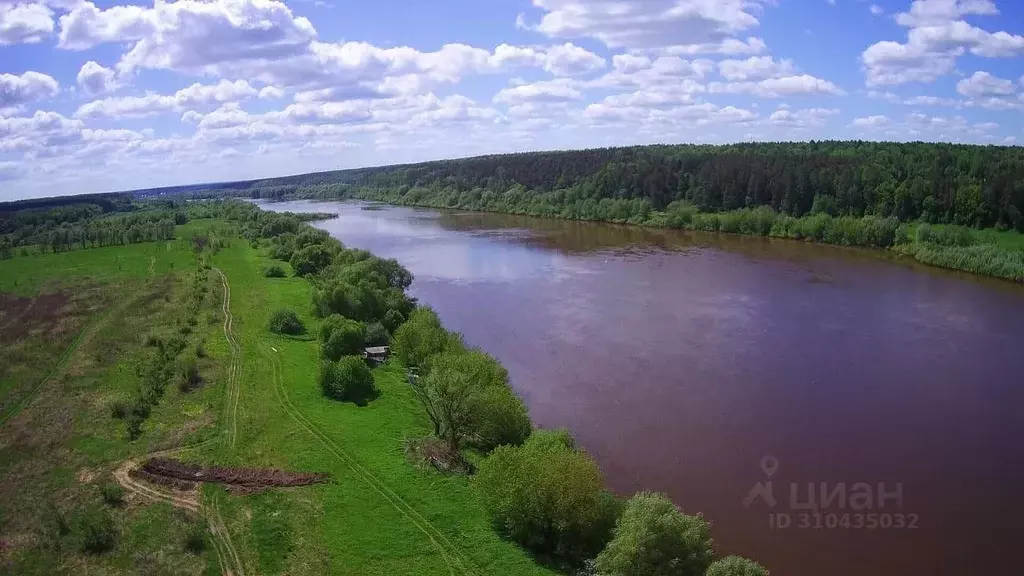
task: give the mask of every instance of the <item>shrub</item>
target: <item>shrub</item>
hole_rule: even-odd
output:
[[[109,482],[104,484],[101,490],[103,500],[110,506],[118,506],[124,503],[124,490],[122,486],[115,482]]]
[[[112,418],[124,418],[129,411],[130,408],[128,402],[122,399],[119,399],[112,402],[110,406],[110,410]]]
[[[351,401],[359,405],[363,405],[376,396],[377,392],[372,374],[362,357],[352,356],[346,356],[337,361],[326,360],[321,364],[320,377],[320,382],[324,395],[334,399],[344,401]]]
[[[185,551],[197,555],[202,553],[206,547],[206,526],[200,521],[196,521],[191,523],[185,535],[184,546]]]
[[[737,556],[728,556],[712,563],[704,574],[707,576],[768,576],[769,572],[763,567],[757,563],[749,559]]]
[[[603,478],[594,460],[588,454],[565,445],[564,433],[553,435],[547,431],[537,431],[521,446],[499,446],[480,465],[474,481],[499,533],[537,554],[567,566],[578,566],[598,553],[609,539],[619,507],[615,499],[604,487]]]
[[[321,357],[333,361],[338,361],[344,356],[362,355],[364,347],[365,335],[365,326],[361,323],[336,314],[328,317],[321,324],[319,331]]]
[[[332,255],[328,248],[320,244],[315,244],[303,248],[292,255],[290,261],[296,276],[303,276],[317,273],[331,264],[332,259]]]
[[[108,551],[113,548],[116,538],[116,529],[110,512],[101,506],[91,505],[78,511],[73,520],[76,543],[81,551],[95,554],[99,554]]]
[[[126,433],[130,440],[134,440],[140,437],[142,432],[142,425],[145,419],[134,413],[130,413],[125,419]]]
[[[273,264],[274,265],[267,266],[264,270],[264,276],[270,278],[282,278],[286,276],[286,272],[284,268],[279,265]]]
[[[389,344],[390,340],[390,336],[387,330],[382,323],[378,322],[366,326],[364,338],[364,342],[366,346],[385,346]]]
[[[197,360],[195,356],[189,355],[180,359],[177,364],[176,373],[179,389],[181,392],[187,392],[202,382],[202,379],[199,372]]]
[[[205,349],[205,342],[198,342],[195,346],[195,356],[198,358],[204,358],[208,355]]]
[[[708,522],[700,516],[685,515],[664,495],[641,491],[628,500],[614,530],[614,536],[607,546],[596,558],[595,565],[597,572],[603,576],[630,576],[634,574],[642,574],[650,576],[702,576],[712,560],[713,554]]]
[[[269,327],[270,331],[281,334],[296,335],[301,334],[305,332],[305,327],[294,311],[285,309],[274,312],[269,321]]]

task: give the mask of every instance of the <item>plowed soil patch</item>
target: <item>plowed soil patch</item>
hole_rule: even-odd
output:
[[[143,464],[142,471],[150,475],[192,482],[209,482],[228,485],[255,488],[301,486],[329,481],[329,475],[324,473],[291,472],[273,469],[236,467],[205,466],[190,464],[167,458],[152,458]]]

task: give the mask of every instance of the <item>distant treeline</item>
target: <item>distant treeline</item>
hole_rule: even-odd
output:
[[[186,223],[187,217],[182,207],[170,202],[150,202],[136,206],[127,195],[106,195],[93,197],[66,197],[6,204],[7,211],[0,212],[0,259],[15,256],[19,247],[35,246],[42,250],[56,252],[84,248],[170,239],[174,237],[174,225]]]
[[[797,218],[812,211],[817,197],[836,215],[894,217],[898,219],[1024,230],[1024,148],[927,143],[829,142],[654,146],[513,154],[309,174],[256,181],[221,184],[207,189],[204,194],[241,195],[273,199],[296,197],[327,198],[350,197],[374,198],[405,203],[594,220],[639,221],[677,201],[685,201],[706,212],[763,206]]]

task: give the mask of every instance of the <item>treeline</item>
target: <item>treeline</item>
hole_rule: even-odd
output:
[[[973,226],[1024,229],[1024,149],[1017,147],[973,146],[935,143],[824,142],[715,145],[653,146],[513,154],[310,174],[213,186],[206,192],[274,199],[294,197],[360,197],[415,204],[595,220],[634,221],[643,219],[647,211],[661,211],[674,201],[687,201],[705,212],[767,206],[779,213],[800,217],[810,212],[817,196],[826,197],[837,215],[894,217],[902,221],[917,220]]]
[[[124,213],[109,213],[104,211],[104,207],[96,204],[77,204],[44,209],[36,208],[9,213],[1,222],[7,233],[0,235],[0,259],[9,258],[22,252],[17,248],[35,246],[44,251],[58,252],[84,248],[174,239],[174,226],[186,223],[188,219],[184,210],[177,206],[162,204],[140,206],[116,204],[117,208],[136,210]]]
[[[105,215],[89,212],[93,215],[71,222],[67,221],[54,225],[48,220],[35,226],[23,225],[12,234],[0,236],[0,258],[8,258],[16,254],[18,247],[37,246],[43,251],[58,252],[80,249],[174,239],[174,225],[186,223],[187,217],[183,210],[163,210],[150,209],[137,212]]]
[[[417,304],[404,294],[413,276],[395,261],[380,259],[365,251],[348,249],[325,233],[304,225],[296,215],[264,212],[249,203],[213,202],[202,205],[240,223],[244,236],[277,259],[288,262],[296,275],[304,275],[314,286],[313,309],[322,319],[317,332],[322,360],[318,383],[326,397],[363,404],[379,395],[362,354],[364,346],[390,342],[398,360],[409,369],[409,380],[432,426],[433,437],[409,442],[409,454],[446,472],[475,473],[474,482],[499,534],[527,548],[541,561],[568,573],[609,576],[656,575],[703,576],[763,576],[768,573],[754,561],[732,556],[716,559],[708,521],[699,515],[686,515],[664,495],[641,492],[623,501],[608,490],[596,462],[564,431],[533,430],[526,407],[510,386],[507,371],[492,356],[464,344],[461,335],[447,331],[433,311]],[[295,315],[282,310],[272,316],[269,328],[278,333],[299,333],[305,330]],[[468,448],[482,457],[477,468],[463,456]],[[268,267],[267,276],[280,275]]]

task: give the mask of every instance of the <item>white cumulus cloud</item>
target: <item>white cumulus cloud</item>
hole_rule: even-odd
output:
[[[20,75],[8,74],[9,73],[0,74],[0,110],[7,109],[16,109],[30,102],[40,100],[54,96],[59,92],[59,84],[54,78],[46,74],[33,71],[29,71]]]
[[[52,10],[42,3],[15,3],[11,4],[0,2],[0,46],[24,43],[37,43],[51,34],[54,28],[53,15]]]

